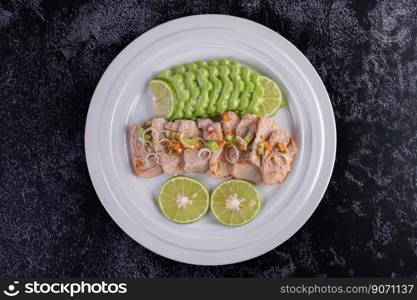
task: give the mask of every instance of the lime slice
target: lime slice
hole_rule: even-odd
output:
[[[285,106],[285,102],[280,88],[273,80],[263,75],[260,79],[260,83],[263,87],[264,91],[264,95],[260,100],[259,111],[258,116],[271,116],[275,114],[278,109]]]
[[[167,119],[171,117],[174,111],[175,100],[174,93],[174,89],[169,83],[159,79],[155,79],[150,81],[150,88],[152,95],[153,102],[156,114],[159,117],[165,118]]]
[[[211,199],[211,210],[218,221],[226,225],[233,226],[239,226],[247,223],[254,219],[259,211],[261,204],[260,196],[255,186],[248,182],[243,180],[232,179],[222,183],[212,192]]]
[[[158,199],[159,206],[163,214],[169,219],[178,223],[190,223],[198,220],[208,211],[209,205],[209,194],[205,186],[199,180],[184,176],[176,176],[166,181],[161,188]]]

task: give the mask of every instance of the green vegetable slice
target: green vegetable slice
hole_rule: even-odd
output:
[[[241,67],[241,77],[243,81],[244,85],[244,89],[241,94],[240,99],[240,103],[238,109],[241,113],[245,113],[247,110],[249,106],[250,100],[252,96],[252,94],[255,88],[255,84],[251,81],[251,73],[248,67]]]
[[[141,126],[138,130],[138,137],[140,140],[144,140],[146,141],[151,140],[151,136],[147,134],[143,133],[145,132],[145,129],[142,127]]]
[[[215,152],[220,150],[220,147],[218,143],[216,142],[218,141],[213,140],[209,140],[205,142],[204,145],[207,148],[211,151]]]
[[[236,61],[232,61],[230,64],[231,73],[230,71],[230,77],[233,83],[233,90],[231,94],[229,99],[228,108],[226,109],[233,111],[238,109],[240,102],[239,96],[244,89],[244,83],[241,78],[240,74],[240,70],[241,70],[239,65]]]
[[[215,116],[216,112],[216,107],[217,101],[221,93],[223,84],[222,83],[222,82],[219,78],[219,73],[218,62],[214,60],[215,61],[209,61],[208,72],[209,70],[209,79],[211,82],[213,86],[209,94],[209,103],[207,107],[207,112],[209,116]]]
[[[205,115],[210,100],[209,98],[209,94],[213,87],[212,83],[208,80],[209,74],[209,70],[208,72],[207,68],[202,67],[198,70],[197,75],[197,80],[201,90],[197,103],[196,110],[195,108],[194,115],[196,117],[201,117]]]
[[[265,141],[260,141],[258,144],[257,148],[257,152],[259,155],[263,155],[265,151]]]
[[[245,141],[248,145],[254,138],[254,133],[253,135],[250,131],[244,138]]]
[[[228,103],[231,93],[233,90],[233,83],[230,79],[230,67],[227,65],[220,65],[219,68],[219,75],[221,79],[223,86],[221,94],[218,100],[217,101],[216,113],[220,114],[226,111],[228,107]]]
[[[261,97],[263,96],[264,92],[263,87],[260,83],[260,74],[254,71],[251,75],[251,79],[255,86],[255,87],[249,106],[247,110],[248,113],[257,115],[259,110],[259,106],[261,102]]]
[[[199,142],[199,138],[197,137],[185,137],[181,139],[181,141],[182,145],[187,148],[195,148]]]

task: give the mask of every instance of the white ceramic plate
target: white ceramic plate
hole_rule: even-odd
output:
[[[305,57],[287,40],[273,31],[257,23],[236,17],[217,15],[200,15],[182,18],[160,25],[137,38],[118,55],[105,72],[96,89],[88,113],[85,136],[86,153],[89,172],[98,195],[107,211],[119,226],[136,241],[154,252],[177,261],[201,265],[217,265],[235,263],[253,258],[273,249],[291,237],[309,218],[321,200],[330,179],[335,159],[336,143],[336,128],[331,104],[325,88],[317,73]],[[187,225],[176,224],[166,219],[159,211],[155,200],[161,185],[168,177],[164,175],[153,179],[146,179],[135,176],[130,165],[126,129],[128,125],[144,121],[154,115],[150,94],[147,87],[148,82],[159,71],[180,64],[196,60],[204,60],[223,57],[234,59],[276,80],[283,89],[287,104],[274,118],[280,127],[288,130],[298,143],[299,149],[292,171],[284,184],[259,188],[263,199],[263,206],[257,218],[249,224],[235,228],[223,226],[216,222],[210,213],[198,222]],[[222,181],[201,174],[196,176],[213,188]]]

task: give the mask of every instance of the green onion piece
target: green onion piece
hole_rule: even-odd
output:
[[[187,137],[183,138],[181,142],[182,142],[183,146],[189,148],[194,148],[199,140],[199,138],[197,137]]]
[[[207,148],[211,151],[215,152],[219,150],[220,148],[218,144],[215,140],[209,140],[205,142],[204,145]]]
[[[244,137],[245,142],[248,144],[254,139],[254,135],[250,132]]]
[[[148,141],[149,140],[151,139],[151,136],[147,134],[144,134],[145,129],[142,127],[141,126],[138,130],[138,133],[139,139]]]
[[[263,155],[265,151],[265,143],[264,141],[260,141],[257,148],[257,152],[259,155]]]
[[[231,144],[237,146],[239,146],[239,144],[236,139],[235,136],[228,134],[226,135],[225,136],[225,140]]]

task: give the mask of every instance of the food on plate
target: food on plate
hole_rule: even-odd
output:
[[[261,201],[260,196],[255,186],[244,180],[231,179],[222,183],[214,189],[211,195],[210,206],[212,212],[216,219],[223,224],[231,226],[238,226],[246,224],[255,218],[259,211],[261,206]]]
[[[153,98],[154,109],[157,117],[164,117],[168,118],[172,116],[174,112],[174,96],[172,93],[173,88],[169,87],[169,83],[161,80],[152,80],[149,85]]]
[[[164,183],[160,191],[158,198],[158,204],[163,214],[169,219],[178,223],[191,223],[196,221],[202,217],[207,213],[209,206],[209,194],[206,187],[199,181],[193,178],[184,176],[177,176],[171,178]]]
[[[147,130],[151,124],[148,122],[140,125],[135,125],[131,126],[129,131],[130,147],[130,153],[134,169],[136,174],[147,178],[151,178],[159,175],[163,173],[163,171],[159,162],[159,158],[153,150],[153,146],[150,140],[151,138]]]
[[[260,77],[260,83],[264,90],[264,93],[262,98],[262,102],[259,106],[259,110],[258,115],[263,116],[271,116],[275,114],[279,108],[281,108],[285,106],[284,96],[283,98],[282,92],[276,82],[265,76]]]
[[[279,108],[285,105],[282,93],[278,85],[271,79],[256,72],[245,66],[241,66],[238,62],[225,59],[200,61],[177,66],[169,70],[162,71],[149,83],[155,110],[157,116],[170,120],[205,118],[218,116],[227,111],[232,111],[240,115],[251,114],[258,116],[273,116]]]
[[[156,116],[143,123],[130,126],[129,131],[130,154],[135,173],[139,176],[150,178],[163,174],[175,176],[164,183],[158,197],[158,204],[163,214],[169,219],[178,223],[191,223],[201,218],[207,212],[209,205],[217,220],[225,225],[240,226],[253,220],[259,211],[261,204],[260,196],[254,184],[272,185],[282,183],[291,170],[295,156],[298,151],[295,140],[284,130],[279,128],[271,118],[285,103],[280,87],[273,80],[254,71],[248,67],[227,59],[198,61],[176,66],[168,70],[161,71],[149,84]],[[216,187],[210,198],[207,189],[200,181],[184,175],[190,173],[209,173],[212,177],[229,179]]]
[[[130,126],[130,144],[132,164],[137,175],[149,178],[157,176],[163,173],[175,176],[190,173],[204,173],[209,172],[213,176],[219,178],[232,178],[243,179],[258,184],[268,185],[282,183],[292,168],[293,161],[298,150],[294,139],[284,130],[277,127],[275,121],[268,117],[261,117],[251,114],[246,114],[241,117],[230,110],[222,114],[221,120],[202,118],[191,120],[185,119],[169,121],[163,118],[152,118],[144,123]]]

